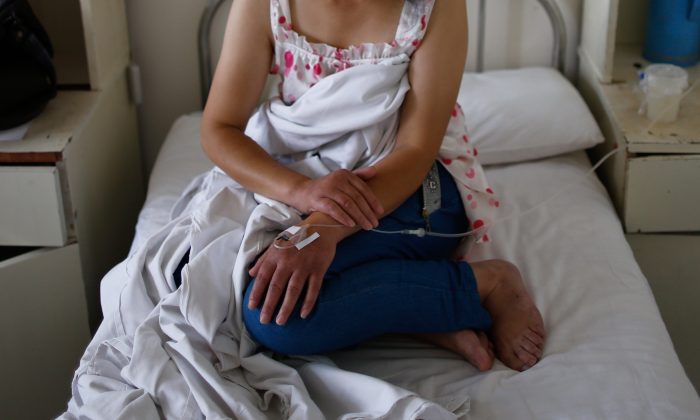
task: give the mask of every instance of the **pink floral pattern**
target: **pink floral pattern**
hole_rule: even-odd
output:
[[[283,71],[283,81],[280,87],[280,97],[287,103],[291,104],[307,90],[325,76],[341,71],[356,65],[376,63],[383,59],[404,54],[410,56],[418,48],[427,28],[427,23],[435,0],[406,0],[394,40],[390,43],[365,43],[344,48],[339,48],[325,44],[309,42],[305,37],[294,30],[288,0],[271,0],[271,21],[275,44],[275,59],[270,71],[273,75]]]
[[[441,162],[454,178],[456,182],[464,203],[465,209],[469,218],[472,230],[477,230],[476,239],[480,242],[487,242],[491,239],[486,233],[493,224],[496,212],[500,205],[494,190],[489,185],[482,167],[476,159],[478,153],[477,149],[470,144],[463,112],[460,106],[456,104],[451,117],[439,154]]]
[[[326,44],[310,42],[302,35],[294,31],[288,0],[270,0],[272,30],[275,41],[275,57],[269,73],[280,75],[279,94],[284,103],[291,104],[324,77],[357,65],[375,64],[384,59],[404,54],[410,57],[420,46],[428,27],[430,17],[435,0],[405,0],[395,39],[389,43],[365,43],[344,48],[339,48]],[[483,170],[477,159],[478,150],[470,144],[462,109],[457,103],[453,110],[439,154],[442,163],[455,179],[464,203],[466,214],[470,221],[472,230],[477,230],[476,242],[488,242],[490,237],[485,233],[493,225],[495,212],[501,205],[488,183]]]

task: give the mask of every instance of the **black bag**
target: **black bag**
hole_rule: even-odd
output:
[[[27,0],[0,0],[0,130],[16,127],[32,119],[42,111],[50,99],[56,97],[56,73],[52,62],[53,50],[49,37],[34,14]]]

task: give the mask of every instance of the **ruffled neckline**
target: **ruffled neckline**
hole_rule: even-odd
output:
[[[311,42],[304,36],[292,30],[288,30],[284,33],[288,34],[288,39],[279,39],[279,42],[293,46],[304,52],[318,56],[345,61],[362,61],[385,57],[395,54],[399,44],[395,39],[392,43],[381,42],[373,43],[370,42],[357,45],[352,45],[346,48],[340,48],[328,44]]]
[[[411,0],[405,0],[402,9],[399,23],[392,42],[388,43],[384,41],[360,43],[343,48],[324,43],[309,41],[307,37],[295,31],[291,22],[279,22],[276,26],[275,41],[294,46],[299,50],[311,54],[327,58],[350,62],[357,61],[367,61],[396,55],[398,47],[403,52],[410,47],[415,47],[419,44],[410,41],[412,37],[406,35],[416,32],[416,27],[422,24],[419,20],[407,27],[407,18]],[[277,0],[277,11],[284,10],[279,1]],[[274,16],[278,20],[281,16]],[[291,14],[287,10],[285,14]]]

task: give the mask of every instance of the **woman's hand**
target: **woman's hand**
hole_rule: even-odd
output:
[[[291,198],[292,205],[307,214],[317,211],[326,214],[342,224],[350,227],[359,226],[368,230],[378,225],[378,219],[383,213],[383,209],[375,194],[369,187],[366,182],[375,176],[376,172],[375,167],[366,167],[353,172],[346,170],[338,170],[318,179],[311,179],[304,181]]]
[[[301,311],[301,317],[306,318],[313,308],[318,297],[325,274],[335,255],[337,242],[329,235],[322,235],[301,250],[294,247],[286,249],[279,249],[271,245],[257,261],[249,273],[255,280],[248,304],[249,310],[258,307],[264,296],[265,300],[261,311],[260,322],[264,324],[269,323],[282,295],[284,294],[283,302],[276,319],[277,325],[284,325],[291,314],[305,285],[309,284]]]

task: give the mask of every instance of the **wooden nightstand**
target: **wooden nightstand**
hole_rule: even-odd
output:
[[[650,64],[641,58],[641,44],[643,40],[646,2],[620,1],[585,2],[582,43],[580,52],[579,89],[593,112],[606,138],[605,143],[594,149],[590,155],[594,161],[615,147],[623,149],[602,166],[598,174],[608,190],[622,222],[630,245],[641,268],[648,280],[681,361],[696,389],[700,389],[700,307],[697,303],[700,299],[700,87],[684,98],[679,119],[675,123],[650,125],[651,121],[638,113],[642,97],[638,87],[638,70]],[[700,65],[688,69],[691,84],[700,78]]]
[[[582,63],[580,85],[606,135],[607,142],[593,153],[599,155],[616,146],[625,149],[599,173],[607,186],[624,223],[626,231],[630,233],[675,232],[700,232],[700,142],[700,87],[684,99],[678,120],[672,123],[650,125],[651,121],[638,113],[642,97],[638,87],[637,67],[646,67],[649,63],[641,58],[640,46],[617,45],[613,81],[608,84],[597,81]],[[690,83],[700,78],[700,65],[688,69]]]
[[[126,257],[144,195],[135,106],[131,102],[127,74],[129,53],[124,0],[29,0],[48,32],[56,49],[55,61],[60,87],[59,94],[33,122],[23,140],[0,143],[0,327],[3,335],[0,350],[0,370],[2,374],[0,418],[51,418],[65,410],[70,394],[70,380],[90,337],[90,326],[95,328],[99,319],[99,282],[109,269]]]

